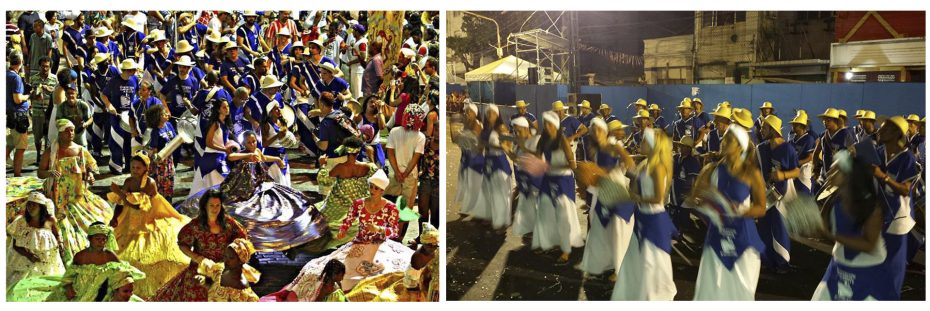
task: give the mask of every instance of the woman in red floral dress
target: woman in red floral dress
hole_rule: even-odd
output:
[[[368,179],[370,197],[354,200],[337,238],[341,238],[354,222],[358,221],[359,232],[353,241],[344,245],[329,255],[317,258],[307,263],[296,278],[282,290],[262,298],[262,301],[312,301],[320,284],[320,275],[326,263],[333,259],[344,262],[346,269],[345,275],[341,284],[343,291],[348,292],[361,280],[386,273],[403,272],[409,265],[413,250],[396,241],[399,237],[399,213],[395,205],[382,197],[389,180],[383,170],[379,170]]]
[[[201,284],[193,277],[197,275],[197,268],[200,262],[205,258],[218,262],[223,262],[225,248],[234,240],[238,238],[248,239],[246,232],[236,220],[227,215],[222,205],[224,194],[216,188],[207,192],[200,200],[200,211],[199,216],[193,219],[181,229],[178,235],[178,244],[182,252],[191,258],[190,266],[158,290],[153,301],[207,301],[207,292],[208,288]]]

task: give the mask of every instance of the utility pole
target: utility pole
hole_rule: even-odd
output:
[[[577,11],[569,11],[569,42],[570,44],[569,49],[571,65],[570,75],[569,79],[571,92],[576,93],[580,91],[579,81],[580,73],[579,65],[577,60],[578,48],[578,28]]]

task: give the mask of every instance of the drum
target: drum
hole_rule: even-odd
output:
[[[122,129],[129,133],[133,132],[132,131],[132,128],[130,122],[130,112],[128,111],[123,111],[118,115],[119,119],[119,124]]]
[[[180,133],[185,133],[192,137],[199,136],[199,131],[198,129],[199,125],[198,118],[192,114],[188,109],[177,119],[178,131]]]

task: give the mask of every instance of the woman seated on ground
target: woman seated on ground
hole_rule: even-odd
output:
[[[429,223],[423,223],[423,229],[419,239],[422,245],[410,258],[410,267],[404,272],[385,274],[359,282],[346,296],[349,301],[439,301],[439,264],[438,255],[439,231]]]
[[[347,272],[341,285],[342,291],[349,291],[361,280],[382,274],[403,271],[408,267],[413,250],[394,240],[399,236],[398,211],[395,205],[382,197],[389,181],[384,171],[379,171],[369,179],[370,196],[355,201],[337,236],[338,239],[345,238],[347,229],[358,220],[359,231],[353,241],[344,245],[331,254],[317,258],[307,263],[296,278],[280,291],[264,297],[265,301],[309,301],[315,298],[314,294],[321,285],[320,276],[326,263],[335,258],[345,263]]]
[[[207,301],[208,297],[207,288],[201,285],[195,278],[200,262],[208,259],[215,262],[223,260],[225,249],[236,239],[247,237],[245,230],[235,219],[227,215],[222,203],[225,197],[224,193],[217,189],[210,189],[200,200],[200,213],[178,232],[178,246],[182,252],[192,259],[187,268],[158,290],[153,301]]]
[[[251,288],[249,284],[258,282],[260,275],[258,271],[247,264],[255,250],[251,242],[246,239],[239,238],[230,243],[224,251],[223,262],[217,263],[207,259],[200,262],[196,279],[204,285],[208,286],[208,301],[213,302],[258,302],[259,298]]]
[[[311,199],[294,188],[275,183],[267,172],[269,163],[283,164],[281,158],[263,154],[258,145],[257,133],[245,130],[242,135],[243,152],[230,154],[229,158],[232,170],[222,184],[209,188],[179,204],[177,208],[181,213],[195,217],[199,212],[199,201],[206,192],[218,189],[226,195],[223,204],[229,214],[249,228],[249,237],[258,252],[283,251],[313,241],[321,236],[326,227],[320,211],[315,208]]]
[[[7,228],[7,234],[10,238],[7,253],[7,272],[6,285],[7,293],[11,293],[11,289],[21,280],[29,277],[44,276],[58,276],[64,274],[65,268],[60,255],[63,251],[59,242],[59,236],[54,215],[54,204],[39,191],[33,191],[28,197],[25,208],[21,211],[23,215],[18,215]],[[28,297],[14,297],[8,295],[7,301],[17,301]]]
[[[191,260],[177,248],[177,238],[179,230],[191,219],[178,213],[162,195],[157,192],[155,180],[149,175],[150,158],[142,152],[138,152],[130,160],[130,177],[125,180],[122,188],[113,182],[108,197],[116,208],[110,224],[114,229],[119,248],[118,256],[143,271],[148,277],[136,285],[135,292],[145,299],[151,298],[160,287],[183,270]]]
[[[138,281],[146,278],[146,274],[132,266],[127,265],[110,271],[107,281],[107,294],[102,301],[109,302],[145,302],[142,298],[134,294],[135,284]]]

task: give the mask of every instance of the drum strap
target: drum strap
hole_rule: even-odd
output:
[[[217,86],[214,86],[207,95],[206,99],[205,97],[205,102],[209,102],[221,88]]]

